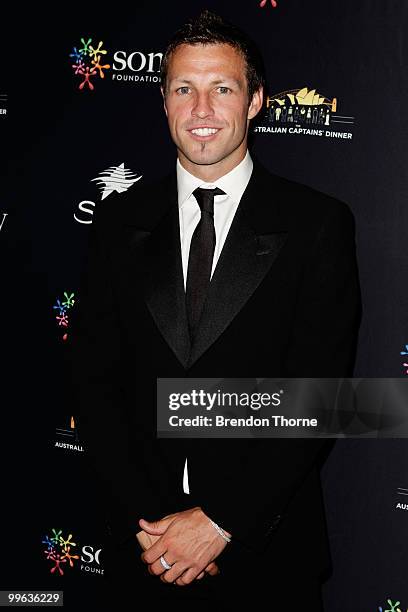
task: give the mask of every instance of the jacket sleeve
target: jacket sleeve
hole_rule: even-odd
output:
[[[354,217],[347,206],[334,200],[317,234],[313,249],[306,265],[298,301],[297,311],[284,362],[284,376],[290,378],[332,378],[352,376],[356,344],[361,313],[360,292],[356,259]],[[220,483],[214,478],[215,491],[210,504],[204,498],[194,500],[212,520],[231,533],[233,538],[250,549],[261,551],[266,547],[269,537],[284,517],[287,506],[312,469],[317,465],[322,453],[327,453],[335,443],[332,439],[317,438],[269,439],[249,440],[246,454],[247,462],[236,471],[237,477]]]
[[[68,359],[73,389],[73,412],[80,439],[84,443],[85,453],[100,490],[111,535],[120,543],[133,536],[139,531],[138,520],[141,516],[156,517],[156,501],[151,490],[139,472],[136,478],[132,463],[130,448],[130,433],[123,407],[121,381],[121,343],[118,316],[111,279],[111,246],[115,238],[114,214],[110,207],[101,202],[95,210],[88,248],[86,264],[83,268],[77,302],[74,308],[68,347]]]

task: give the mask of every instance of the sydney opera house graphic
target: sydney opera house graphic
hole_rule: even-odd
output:
[[[279,124],[288,124],[292,123],[310,125],[317,125],[326,126],[330,125],[331,116],[337,111],[337,98],[330,99],[318,93],[315,89],[304,88],[285,91],[266,98],[266,115],[265,119],[270,123]]]

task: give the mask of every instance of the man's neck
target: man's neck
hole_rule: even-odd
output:
[[[226,159],[214,164],[206,165],[195,164],[189,160],[182,154],[179,152],[178,158],[180,163],[185,170],[194,176],[206,183],[213,183],[230,172],[241,163],[245,157],[247,152],[247,148],[241,152],[240,156],[236,156],[235,159]]]

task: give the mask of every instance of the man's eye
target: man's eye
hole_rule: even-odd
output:
[[[185,86],[184,86],[177,89],[176,92],[183,95],[189,92],[189,87]]]
[[[227,93],[231,92],[231,89],[227,87],[223,86],[219,86],[221,87],[218,87],[218,91],[223,94],[227,94]]]

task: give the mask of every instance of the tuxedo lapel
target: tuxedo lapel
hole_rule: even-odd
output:
[[[143,265],[145,273],[144,297],[151,314],[159,330],[183,366],[187,367],[190,350],[190,343],[186,310],[184,284],[182,266],[177,198],[177,194],[175,182],[171,181],[166,192],[163,196],[169,204],[167,210],[157,226],[152,230],[145,252]]]

